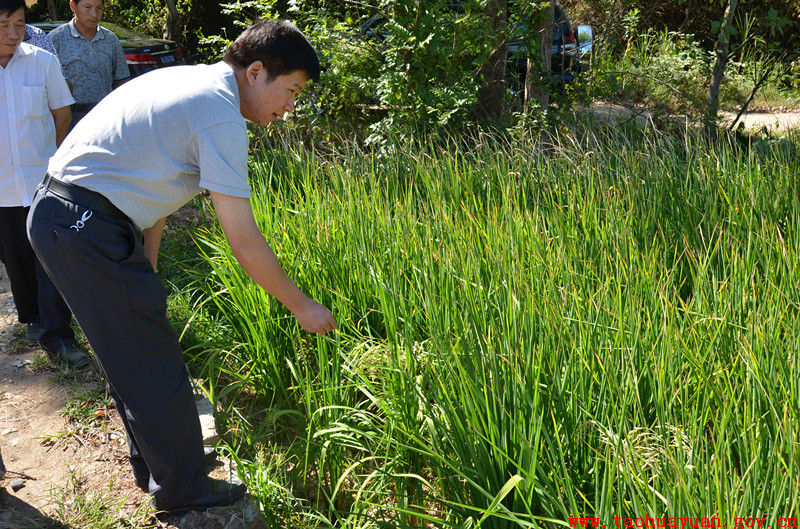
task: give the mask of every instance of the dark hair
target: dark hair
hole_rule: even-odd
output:
[[[0,15],[6,15],[10,16],[14,14],[18,9],[22,8],[24,12],[27,12],[27,6],[24,0],[0,0]]]
[[[256,61],[261,61],[265,67],[271,80],[279,76],[288,74],[300,70],[305,71],[309,79],[318,81],[320,73],[320,66],[316,53],[308,40],[295,25],[285,20],[262,20],[249,27],[228,47],[223,60],[235,69],[246,68]]]

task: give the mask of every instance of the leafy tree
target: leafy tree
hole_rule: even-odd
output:
[[[507,26],[508,14],[508,0],[487,0],[483,13],[490,31],[487,45],[491,48],[485,62],[481,65],[479,70],[481,82],[477,96],[476,115],[482,119],[495,119],[501,118],[505,96],[505,81],[507,65],[508,47],[508,30]]]
[[[436,132],[444,127],[462,126],[472,121],[480,87],[486,85],[482,76],[488,70],[483,66],[496,47],[497,37],[485,18],[486,6],[477,1],[464,1],[454,7],[451,2],[440,0],[382,0],[379,4],[382,16],[376,29],[379,35],[382,59],[376,77],[376,96],[378,104],[386,109],[386,116],[373,126],[373,139],[384,137],[391,131],[399,131],[403,134]],[[496,70],[490,73],[496,81]]]
[[[711,141],[716,141],[717,135],[717,117],[719,102],[719,91],[723,76],[729,59],[730,37],[735,31],[733,23],[736,9],[738,5],[738,0],[729,0],[728,4],[718,30],[718,39],[714,48],[715,58],[715,63],[710,82],[708,111],[707,114],[707,133]]]
[[[531,11],[535,13],[536,22],[534,35],[538,36],[537,48],[532,47],[529,49],[538,50],[538,54],[531,53],[527,59],[525,94],[525,112],[530,112],[533,100],[538,101],[540,109],[545,112],[549,109],[550,95],[548,77],[551,67],[553,33],[554,5],[553,0],[549,0],[543,3],[531,6]],[[536,78],[537,71],[541,74]]]
[[[531,13],[518,7],[531,2],[514,1],[514,22],[509,22],[509,0],[380,0],[371,4],[337,2],[326,0],[295,0],[286,4],[273,0],[253,0],[222,5],[224,13],[243,25],[260,16],[288,16],[308,34],[321,54],[324,70],[321,82],[306,101],[306,107],[325,119],[362,119],[369,122],[370,142],[380,142],[390,134],[435,133],[446,128],[463,127],[479,119],[497,120],[503,113],[508,95],[504,82],[507,62],[508,27]],[[227,40],[218,36],[203,41],[205,45],[223,49]]]

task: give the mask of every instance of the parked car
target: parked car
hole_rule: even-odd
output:
[[[556,85],[574,81],[576,73],[588,71],[590,63],[586,59],[592,48],[593,31],[590,25],[573,26],[566,12],[558,1],[554,0],[554,18],[551,66],[551,76]],[[528,56],[526,44],[530,37],[528,28],[523,24],[518,24],[510,30],[511,36],[508,43],[508,72],[513,82],[523,85],[526,73]],[[371,17],[360,26],[359,33],[360,38],[381,43],[387,38],[380,28],[386,20],[386,15],[379,14]],[[519,88],[512,86],[512,90]],[[455,7],[459,2],[454,2]],[[456,6],[453,11],[458,11]]]
[[[554,4],[554,16],[553,37],[551,61],[551,78],[558,84],[569,83],[575,80],[575,74],[589,70],[590,63],[587,59],[592,49],[593,30],[590,25],[573,26],[566,12],[557,0]],[[523,26],[518,26],[512,33],[508,48],[509,54],[509,62],[516,73],[518,79],[524,82],[526,73],[528,52],[525,44],[527,29]]]
[[[134,30],[110,23],[102,22],[101,26],[113,32],[119,39],[125,54],[131,78],[161,67],[185,64],[180,47],[174,41],[154,38]],[[31,25],[39,28],[47,33],[68,22],[66,21],[45,22],[31,23]]]

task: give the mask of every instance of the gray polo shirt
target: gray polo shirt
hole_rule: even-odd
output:
[[[96,103],[111,92],[114,81],[125,79],[130,76],[125,56],[118,38],[110,31],[99,26],[96,34],[91,41],[86,40],[77,30],[73,20],[51,31],[49,36],[58,54],[66,78],[72,84],[74,97],[77,103],[82,104]]]
[[[54,178],[79,185],[103,194],[123,212],[141,229],[150,227],[159,219],[172,213],[203,189],[248,199],[251,195],[248,180],[248,137],[245,120],[241,114],[238,87],[234,72],[228,64],[222,62],[212,65],[180,66],[159,69],[133,79],[115,90],[77,124],[50,160],[48,171]]]

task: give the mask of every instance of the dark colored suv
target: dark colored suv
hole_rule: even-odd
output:
[[[131,77],[137,76],[160,67],[171,66],[185,63],[180,47],[174,41],[154,38],[130,29],[110,23],[102,22],[101,26],[113,32],[119,39],[125,54]],[[30,23],[31,25],[39,28],[48,33],[52,30],[66,23],[66,21]]]
[[[551,79],[558,84],[573,82],[577,73],[584,72],[589,69],[589,63],[584,59],[592,48],[593,31],[591,26],[583,25],[574,28],[566,12],[559,3],[555,1],[552,51],[551,60]],[[527,50],[524,36],[527,30],[524,26],[519,26],[512,32],[516,35],[510,39],[508,48],[510,65],[514,70],[520,80],[524,81],[526,73],[527,61]]]
[[[566,12],[557,0],[554,0],[554,18],[551,66],[551,78],[555,84],[562,84],[574,81],[577,73],[587,71],[590,65],[584,58],[592,50],[593,29],[588,25],[582,25],[574,28]],[[508,43],[508,73],[513,83],[512,91],[524,85],[528,56],[526,44],[530,40],[529,29],[523,24],[516,24],[511,31],[511,37]],[[380,27],[386,20],[386,15],[379,14],[373,16],[361,25],[359,32],[359,38],[381,42],[386,38]],[[458,2],[453,2],[452,10],[458,12]]]

